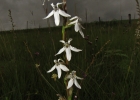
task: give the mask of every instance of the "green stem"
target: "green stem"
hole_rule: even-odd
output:
[[[65,26],[62,26],[62,38],[65,42]]]
[[[68,83],[66,79],[64,77],[64,81],[66,88],[67,96],[67,100],[72,100],[72,96],[73,88],[67,89],[67,85]],[[63,17],[63,21],[62,34],[62,38],[65,42],[66,40],[66,30],[65,32],[66,28],[67,18]],[[67,12],[66,5],[66,3],[65,3],[63,7],[63,9],[66,13]],[[65,54],[66,66],[68,66],[68,62],[69,63],[67,59],[66,60],[66,56]],[[64,2],[65,2],[67,1],[65,0],[61,0]],[[68,72],[66,75],[67,77]]]
[[[71,87],[68,91],[68,99],[66,100],[72,100],[72,98],[73,88]]]
[[[67,89],[67,86],[68,82],[66,78],[67,77],[67,73],[64,79],[64,81],[66,88],[67,96],[67,100],[72,100],[72,98],[73,88],[72,87],[69,89]]]

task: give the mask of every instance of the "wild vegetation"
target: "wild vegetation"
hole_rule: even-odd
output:
[[[80,34],[75,33],[73,29],[68,29],[67,31],[68,37],[74,38],[71,44],[83,48],[83,52],[76,54],[76,52],[73,56],[74,59],[71,60],[70,65],[73,69],[77,70],[77,74],[83,77],[82,88],[77,96],[76,94],[77,90],[74,90],[74,93],[77,97],[78,100],[92,100],[96,99],[101,100],[139,100],[140,98],[140,76],[139,72],[140,68],[139,66],[140,56],[139,49],[135,49],[136,43],[135,29],[137,28],[136,21],[132,21],[131,25],[128,24],[128,21],[124,21],[121,25],[120,21],[117,21],[115,26],[110,22],[102,24],[88,23],[90,24],[84,24],[85,29],[84,31],[86,38],[84,39],[78,36]],[[58,93],[65,94],[65,90],[63,85],[60,83],[64,81],[62,80],[60,81],[52,79],[50,74],[45,73],[53,64],[53,59],[56,58],[54,55],[62,44],[58,42],[61,35],[60,28],[56,28],[32,29],[25,30],[11,31],[4,31],[0,33],[0,77],[0,99],[3,100],[52,100],[57,99],[57,96],[53,95]],[[91,64],[90,68],[89,66],[88,74],[85,75],[85,69]],[[39,71],[36,67],[35,64],[40,64]],[[41,73],[45,76],[46,80],[41,77]],[[93,62],[91,65],[92,60]]]
[[[105,22],[84,23],[83,25],[87,30],[83,30],[85,34],[85,38],[79,37],[79,33],[75,33],[72,27],[66,30],[66,39],[73,38],[71,44],[77,47],[82,48],[82,52],[78,53],[73,53],[72,57],[74,58],[69,63],[69,68],[76,70],[78,76],[80,76],[85,79],[83,79],[80,84],[82,86],[82,90],[76,89],[73,90],[73,100],[140,100],[140,73],[139,75],[140,66],[139,68],[140,63],[140,24],[139,20],[132,20],[132,22],[128,24],[128,20],[118,21],[117,20]],[[50,74],[47,74],[47,72],[54,64],[53,60],[61,58],[61,56],[54,56],[62,45],[59,41],[62,38],[61,33],[61,27],[38,28],[34,29],[18,30],[14,30],[14,23],[11,15],[11,11],[9,9],[9,16],[11,20],[12,26],[12,31],[1,31],[0,34],[0,100],[56,100],[59,98],[56,96],[66,95],[65,90],[66,92],[65,85],[62,84],[64,80],[62,78],[58,80],[55,75],[56,71],[54,71]],[[138,13],[140,16],[140,9],[139,5],[138,0],[136,0],[137,3]]]

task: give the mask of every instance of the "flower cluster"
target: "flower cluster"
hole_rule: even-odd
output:
[[[58,3],[55,5],[52,3],[51,5],[53,9],[45,18],[42,19],[47,19],[53,15],[54,15],[54,21],[56,26],[58,26],[60,23],[60,15],[64,17],[70,17],[72,16],[66,13],[66,12],[61,9],[61,6],[67,2],[61,2],[63,3]],[[70,38],[66,43],[64,40],[60,40],[61,43],[63,43],[63,47],[54,55],[56,56],[60,54],[65,51],[66,55],[67,62],[68,61],[70,61],[72,56],[71,51],[78,52],[82,51],[81,49],[77,49],[77,48],[70,45],[70,43],[72,40],[72,38]],[[55,65],[48,71],[46,72],[49,73],[55,70],[56,68],[57,72],[58,75],[53,75],[53,77],[51,77],[55,79],[57,76],[60,80],[62,72],[63,71],[68,72],[69,70],[66,66],[65,62],[61,59],[57,59],[59,60],[54,60]],[[75,31],[80,33],[83,39],[84,37],[84,33],[82,31],[82,27],[84,30],[84,27],[78,22],[83,20],[80,17],[76,16],[74,17],[70,19],[69,18],[69,23],[66,24],[66,28],[67,27],[74,25],[74,27]],[[76,71],[72,70],[74,71],[70,71],[72,72],[68,74],[65,78],[66,80],[70,79],[69,80],[67,84],[67,89],[70,89],[73,85],[74,83],[76,87],[80,89],[81,89],[81,87],[77,81],[77,79],[83,80],[81,79],[84,79],[77,76],[76,75]],[[44,5],[45,0],[44,0],[43,5]],[[59,97],[61,97],[60,95]]]
[[[64,11],[59,8],[59,6],[65,4],[65,2],[61,2],[63,3],[58,3],[55,5],[52,3],[51,5],[53,9],[45,18],[42,19],[47,19],[53,15],[54,15],[54,18],[55,24],[57,27],[60,23],[60,15],[64,17],[70,17],[72,16],[68,14]],[[81,28],[86,29],[78,22],[83,20],[80,18],[80,17],[76,16],[74,17],[70,19],[69,18],[70,22],[68,25],[69,26],[74,24],[75,26],[75,31],[78,32],[78,30],[83,38],[84,38],[84,33],[83,33]]]
[[[61,41],[64,45],[65,46],[61,49],[59,51],[56,55],[61,54],[64,50],[66,53],[66,57],[69,62],[71,59],[71,50],[76,52],[83,51],[81,50],[76,48],[70,45],[71,40],[72,41],[71,37],[68,41],[68,42],[63,41],[65,40],[60,40],[60,43]],[[49,73],[51,72],[55,69],[57,69],[58,77],[59,79],[61,76],[61,70],[65,71],[66,72],[70,71],[69,70],[64,64],[65,62],[61,59],[57,59],[59,60],[54,60],[55,65],[48,71],[46,72]],[[75,84],[77,88],[81,89],[81,87],[78,83],[76,79],[83,79],[77,76],[76,75],[76,71],[72,71],[66,78],[66,79],[70,79],[68,83],[67,89],[70,89],[68,88],[72,87],[73,83]]]

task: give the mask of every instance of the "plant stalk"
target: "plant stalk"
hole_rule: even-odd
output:
[[[73,88],[69,89],[67,89],[68,80],[67,82],[64,77],[64,81],[66,88],[67,96],[67,100],[72,100],[72,96]],[[63,21],[62,34],[62,40],[66,41],[66,31],[65,27],[67,22],[67,18],[65,17],[63,17]],[[62,8],[63,10],[63,11],[67,12],[66,4],[66,0],[61,0],[64,2],[65,2]],[[67,67],[69,63],[66,57],[66,53],[65,56],[66,65]],[[67,74],[66,75],[67,77]]]

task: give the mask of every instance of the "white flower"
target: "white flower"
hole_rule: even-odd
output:
[[[51,5],[53,7],[53,10],[48,15],[48,16],[42,19],[46,19],[52,16],[52,15],[54,15],[55,22],[56,26],[58,26],[60,22],[60,15],[64,16],[64,17],[71,17],[72,16],[64,12],[64,11],[61,10],[59,7],[59,5],[64,3],[58,3],[55,5],[53,3]],[[61,14],[59,15],[59,14]]]
[[[83,51],[81,50],[76,48],[70,45],[71,40],[72,41],[71,37],[68,41],[68,42],[63,41],[65,40],[60,40],[60,43],[61,41],[64,45],[64,47],[59,50],[59,51],[55,56],[62,53],[64,50],[66,53],[66,57],[69,62],[71,59],[72,54],[71,56],[71,50],[75,52]]]
[[[79,17],[77,16],[74,17],[69,20],[73,22],[71,22],[67,25],[70,25],[75,24],[75,31],[78,32],[78,30],[83,38],[84,38],[84,35],[81,28],[86,29],[77,21],[81,20],[79,21],[83,20]],[[75,21],[72,21],[73,20]]]
[[[61,59],[58,59],[58,61],[56,60],[54,60],[55,65],[48,71],[46,72],[48,73],[52,72],[55,68],[57,69],[58,77],[59,79],[61,76],[61,69],[64,71],[69,71],[69,70],[66,66],[61,63],[65,62]]]
[[[77,81],[77,79],[82,79],[80,80],[84,79],[77,76],[76,75],[76,71],[73,71],[65,78],[70,79],[68,83],[67,89],[71,88],[73,84],[74,83],[77,88],[81,89],[81,87]]]

